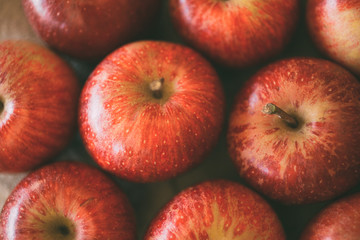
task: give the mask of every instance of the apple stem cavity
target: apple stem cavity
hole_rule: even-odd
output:
[[[276,105],[272,103],[268,103],[263,107],[262,112],[266,114],[274,114],[281,118],[289,127],[293,128],[297,128],[299,124],[297,120],[292,116],[287,113],[280,108],[276,106]]]
[[[149,86],[152,93],[152,96],[157,99],[161,99],[163,96],[163,88],[164,78],[160,78],[162,79],[152,81]]]
[[[2,100],[0,98],[0,114],[3,112],[4,108],[4,104]]]
[[[58,229],[60,234],[64,236],[68,236],[70,233],[70,231],[68,227],[64,225],[60,225]]]

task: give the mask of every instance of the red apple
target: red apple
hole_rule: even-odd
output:
[[[260,0],[247,1],[235,0],[170,0],[170,11],[175,27],[183,38],[188,43],[208,56],[213,60],[229,67],[247,67],[263,61],[279,53],[285,46],[288,42],[295,28],[298,17],[299,7],[299,0],[270,0],[266,1]]]
[[[120,177],[133,181],[144,182],[165,180],[185,171],[195,164],[200,162],[217,141],[222,125],[224,110],[224,97],[222,87],[216,72],[207,61],[191,49],[177,44],[153,41],[140,41],[123,46],[104,59],[96,68],[87,81],[81,95],[80,104],[80,117],[79,122],[81,135],[87,149],[98,164],[104,169]]]
[[[241,176],[247,180],[253,187],[272,198],[290,204],[312,203],[332,198],[346,191],[359,182],[360,158],[360,84],[354,76],[340,66],[325,60],[313,58],[291,58],[274,63],[262,69],[246,83],[244,87],[238,94],[230,118],[228,133],[229,152],[236,165]]]
[[[234,239],[242,240],[263,239],[274,239],[278,240],[285,239],[285,235],[282,226],[275,213],[265,200],[249,189],[239,184],[233,182],[222,180],[205,182],[189,188],[183,191],[176,196],[165,206],[151,223],[144,240],[156,240],[160,239],[165,240],[202,239],[225,239],[229,240]]]
[[[89,1],[79,0],[56,1],[52,0],[23,0],[23,7],[30,23],[36,31],[46,43],[60,51],[75,57],[88,59],[102,57],[113,50],[120,45],[131,40],[146,29],[160,6],[160,0],[148,0],[144,1],[138,0],[133,1],[129,0],[93,0]]]
[[[127,198],[120,190],[108,177],[98,170],[83,163],[69,162],[60,162],[44,167],[31,173],[18,184],[7,200],[0,215],[0,221],[2,228],[1,239],[6,240],[42,239],[81,240],[89,239],[130,240],[135,239],[135,220],[133,211]]]
[[[77,105],[79,93],[79,84],[73,72],[67,64],[57,56],[47,49],[29,42],[21,41],[5,41],[0,44],[0,137],[1,141],[0,154],[0,171],[12,172],[17,171],[26,171],[40,164],[56,155],[67,145],[75,130],[77,114]]]
[[[360,236],[360,194],[358,193],[342,199],[332,204],[321,211],[311,222],[307,227],[301,236],[301,240],[358,240]]]
[[[360,76],[360,1],[356,0],[309,0],[307,3],[307,21],[310,33],[314,41],[319,49],[328,56],[351,70],[359,76]]]

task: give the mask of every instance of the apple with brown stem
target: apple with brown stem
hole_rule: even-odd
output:
[[[84,240],[88,239],[129,240],[135,240],[135,219],[133,210],[125,194],[102,172],[83,163],[69,162],[58,162],[39,169],[31,173],[18,184],[7,200],[0,215],[0,223],[2,230],[0,234],[2,240],[40,239],[49,240]]]
[[[79,123],[81,136],[89,153],[102,168],[120,177],[133,181],[144,182],[165,180],[184,172],[201,161],[217,142],[222,126],[225,105],[222,86],[216,72],[208,62],[192,49],[173,43],[154,41],[141,41],[126,45],[118,49],[104,59],[94,70],[87,81],[81,95]]]
[[[103,57],[110,52],[119,46],[133,39],[143,32],[151,23],[160,7],[160,0],[93,0],[89,1],[77,0],[56,1],[50,0],[23,0],[23,7],[30,24],[46,43],[58,50],[72,56],[84,59],[95,59]]]
[[[241,0],[172,0],[169,2],[171,16],[175,27],[183,39],[192,46],[200,51],[209,57],[214,61],[226,66],[240,68],[251,66],[264,61],[280,53],[289,41],[296,27],[299,13],[299,0],[270,0],[266,1],[260,0],[247,1]]]
[[[55,156],[67,146],[76,129],[77,106],[80,89],[79,84],[73,71],[63,60],[47,49],[29,42],[21,41],[5,41],[0,44],[0,137],[1,141],[0,154],[0,172],[17,172],[30,170]]]
[[[160,212],[151,223],[144,239],[147,240],[159,240],[208,239],[246,240],[257,239],[272,239],[281,240],[286,238],[281,224],[275,213],[265,200],[257,194],[249,189],[237,183],[224,180],[216,180],[202,183],[184,190],[172,199]]]
[[[330,199],[343,193],[359,183],[360,177],[360,150],[359,146],[360,138],[360,84],[354,76],[342,67],[326,60],[311,58],[291,58],[274,63],[262,69],[249,80],[238,94],[230,118],[228,133],[228,140],[229,152],[241,176],[254,187],[261,192],[272,198],[288,204],[299,204],[316,202]]]

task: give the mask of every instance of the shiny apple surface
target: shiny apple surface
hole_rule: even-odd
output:
[[[61,152],[69,143],[75,132],[77,113],[77,106],[80,89],[79,83],[74,72],[65,61],[47,49],[26,41],[10,41],[0,43],[0,137],[1,141],[0,154],[0,172],[12,172],[27,171],[51,159]]]
[[[340,199],[326,207],[316,216],[314,218],[308,225],[301,237],[301,240],[358,240],[360,235],[360,194],[358,193]]]
[[[273,63],[260,70],[249,80],[238,94],[230,118],[228,133],[228,142],[230,155],[236,165],[241,176],[257,189],[274,199],[293,204],[310,203],[327,200],[336,196],[355,186],[360,181],[360,149],[358,145],[360,138],[360,84],[354,76],[342,67],[326,60],[311,58],[290,58]],[[263,113],[262,108],[272,102],[299,121],[297,127],[290,127],[279,117]]]
[[[306,16],[310,34],[318,48],[330,58],[338,62],[360,76],[360,1],[354,0],[309,0],[307,3],[307,16]]]
[[[87,149],[98,164],[104,169],[118,176],[132,181],[143,182],[158,181],[168,179],[186,171],[192,166],[200,162],[217,142],[222,126],[224,116],[224,98],[222,86],[217,74],[211,65],[202,57],[190,48],[178,44],[155,41],[140,41],[123,46],[104,59],[94,70],[87,81],[81,95],[79,121],[81,135]],[[153,83],[158,83],[161,88],[159,97],[151,89]]]
[[[240,184],[221,180],[204,182],[184,190],[173,198],[160,212],[152,222],[145,237],[145,240],[155,240],[159,239],[168,240],[195,239],[225,239],[230,240],[275,239],[280,240],[285,239],[284,231],[276,215],[267,202],[254,192]]]
[[[6,201],[0,216],[1,230],[0,235],[2,240],[22,240],[26,239],[59,240],[74,240],[103,239],[116,240],[120,239],[129,240],[135,240],[135,222],[133,210],[125,194],[103,173],[97,169],[81,163],[63,161],[43,167],[31,173],[20,182]]]
[[[240,68],[249,67],[260,63],[280,53],[285,47],[289,41],[296,27],[299,14],[299,0],[269,0],[265,1],[261,0],[229,0],[225,1],[221,0],[171,0],[169,5],[170,11],[174,26],[184,40],[193,47],[203,53],[214,61],[229,67]]]
[[[132,1],[124,0],[92,0],[90,1],[78,0],[55,1],[51,0],[23,0],[23,6],[27,17],[32,26],[45,42],[56,49],[69,55],[84,59],[90,59],[101,58],[119,46],[135,38],[149,27],[159,8],[160,4],[160,0],[136,0]]]

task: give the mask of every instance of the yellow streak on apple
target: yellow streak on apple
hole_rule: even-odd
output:
[[[309,89],[305,89],[301,92],[295,83],[289,83],[288,85],[284,85],[282,91],[287,93],[289,97],[278,98],[276,93],[270,93],[270,99],[274,99],[277,106],[281,107],[286,112],[290,114],[295,114],[303,117],[304,123],[302,127],[298,129],[292,129],[286,126],[284,122],[279,118],[261,113],[262,105],[258,99],[250,99],[250,105],[254,105],[253,109],[259,109],[260,114],[256,114],[253,118],[242,117],[249,120],[243,124],[248,123],[253,126],[258,126],[266,131],[278,127],[279,129],[276,133],[259,135],[257,134],[258,130],[246,129],[247,135],[255,140],[252,146],[256,146],[257,159],[262,159],[267,155],[274,155],[272,148],[274,142],[287,140],[288,146],[279,149],[281,151],[275,155],[283,157],[279,160],[280,166],[280,173],[279,178],[284,178],[284,174],[290,160],[290,156],[296,152],[296,147],[295,142],[298,142],[298,149],[305,157],[310,158],[307,151],[304,146],[311,148],[313,142],[317,142],[318,136],[312,133],[312,125],[306,126],[306,123],[317,122],[323,122],[327,118],[335,118],[339,117],[333,111],[340,110],[328,99],[332,97],[331,88],[329,88],[329,92],[326,99],[319,100],[321,96],[313,95],[311,99],[307,101],[300,102],[297,110],[295,101],[289,104],[289,99],[295,99],[293,96],[297,96],[296,99],[305,99],[308,97],[304,96],[315,86],[309,86]],[[243,159],[253,159],[254,150],[243,149],[242,156]],[[329,146],[323,143],[323,147],[329,151],[336,157],[337,153],[333,151],[334,146]],[[263,118],[271,118],[271,124],[264,125]],[[352,106],[351,102],[342,104],[342,107]],[[249,167],[246,160],[244,162],[245,166],[242,170],[244,171]],[[331,138],[332,133],[328,132],[321,132],[326,135]],[[339,146],[344,144],[340,142],[335,143]],[[268,171],[265,166],[263,171]],[[331,170],[329,170],[329,174],[332,175]],[[307,110],[312,108],[312,111]],[[260,167],[262,164],[258,164]]]
[[[328,16],[329,22],[324,23],[325,27],[323,32],[322,30],[320,35],[322,35],[326,45],[328,45],[327,51],[329,51],[330,56],[334,58],[342,63],[347,65],[356,72],[360,72],[360,22],[359,9],[344,9],[341,11],[338,10],[336,5],[332,1],[328,1],[328,6],[326,6],[326,10],[328,10],[324,13]],[[334,34],[340,32],[343,34]],[[336,15],[336,18],[331,17]]]
[[[209,237],[209,239],[214,239],[221,240],[232,239],[236,240],[237,239],[254,239],[257,235],[255,231],[254,233],[248,225],[245,230],[244,228],[242,234],[238,236],[233,236],[236,231],[236,225],[233,223],[239,222],[243,222],[241,221],[248,222],[247,221],[244,217],[242,221],[242,219],[233,217],[233,219],[227,231],[226,232],[222,229],[225,225],[225,220],[226,220],[221,214],[219,209],[218,204],[213,204],[211,208],[214,215],[214,220],[210,227],[207,230]],[[235,208],[236,210],[237,205],[233,204],[235,206],[229,206],[229,209]],[[228,201],[229,205],[232,205],[232,203]]]
[[[208,31],[208,26],[216,25],[217,26],[227,26],[230,20],[231,22],[234,14],[243,19],[243,21],[247,21],[253,23],[246,26],[251,27],[253,32],[256,32],[259,25],[263,24],[257,20],[260,15],[262,19],[271,19],[273,16],[266,14],[262,11],[263,7],[266,3],[261,1],[258,1],[256,6],[252,0],[245,1],[233,0],[224,1],[213,0],[213,3],[205,4],[199,6],[198,13],[201,13],[201,15],[191,17],[188,13],[188,22],[195,22],[202,23],[204,31]],[[222,32],[217,34],[222,36],[222,40],[225,42],[231,42],[235,39],[233,38],[234,32],[232,31],[224,31],[221,27],[220,30]],[[213,18],[214,14],[212,13],[216,7],[224,8],[224,15],[220,18]],[[239,15],[238,12],[239,8],[243,9],[242,11],[248,13],[245,15]],[[239,27],[235,25],[230,30],[236,29]],[[189,9],[183,12],[188,12],[191,10]],[[202,20],[197,20],[197,18],[201,18]]]

